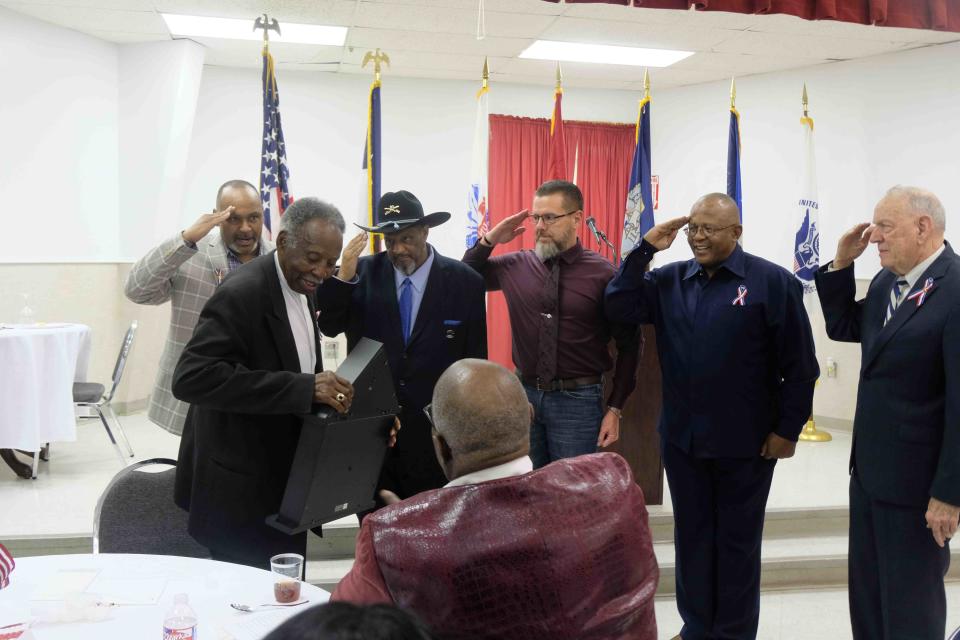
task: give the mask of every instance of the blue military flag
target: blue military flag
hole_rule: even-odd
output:
[[[620,252],[622,260],[635,248],[645,233],[654,226],[654,214],[651,175],[650,96],[646,96],[640,103],[638,113],[635,137],[635,148],[629,182]]]
[[[740,125],[740,116],[735,107],[731,105],[730,112],[728,139],[727,170],[727,193],[736,203],[740,212],[740,222],[743,223],[742,194],[740,160],[741,148]]]

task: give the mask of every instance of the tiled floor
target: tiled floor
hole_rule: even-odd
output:
[[[849,621],[846,590],[840,589],[830,590],[769,592],[762,593],[760,619],[757,638],[761,640],[847,640],[852,638]],[[668,640],[674,637],[683,625],[676,610],[675,602],[672,598],[657,599],[656,608],[659,640]],[[960,625],[960,583],[949,583],[947,587],[948,616],[947,621],[948,635]]]

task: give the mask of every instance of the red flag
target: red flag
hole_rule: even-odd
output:
[[[562,94],[562,89],[558,86],[555,91],[555,102],[551,122],[549,146],[547,164],[546,180],[567,180],[565,142],[561,110]]]

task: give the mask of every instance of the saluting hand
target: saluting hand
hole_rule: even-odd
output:
[[[847,267],[860,257],[869,244],[869,239],[874,227],[871,223],[860,223],[855,226],[844,234],[839,240],[836,254],[832,264],[835,269],[842,269]]]
[[[680,230],[689,222],[689,216],[684,216],[672,219],[659,224],[650,229],[644,236],[645,240],[659,251],[669,248],[672,244]]]
[[[356,273],[358,260],[360,255],[366,247],[368,236],[367,232],[362,231],[351,239],[344,248],[341,255],[340,266],[337,276],[342,280],[350,282],[355,277]]]
[[[490,230],[484,237],[487,242],[492,245],[507,243],[525,232],[525,227],[522,226],[523,222],[529,217],[529,210],[523,210],[504,219]]]
[[[350,382],[331,371],[324,371],[315,375],[314,401],[321,404],[326,404],[332,407],[340,413],[346,413],[351,406],[355,390]]]
[[[227,220],[236,208],[232,205],[223,210],[201,215],[193,224],[182,232],[183,239],[187,241],[195,244],[205,237],[214,227]]]

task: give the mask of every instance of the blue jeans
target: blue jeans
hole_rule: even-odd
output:
[[[538,391],[535,387],[524,385],[528,400],[534,407],[534,416],[530,433],[530,454],[535,470],[555,460],[596,452],[600,427],[604,412],[602,384],[594,384],[561,391]]]

